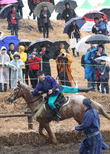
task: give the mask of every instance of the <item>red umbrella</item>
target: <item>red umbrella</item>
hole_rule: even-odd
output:
[[[2,4],[6,4],[17,3],[19,1],[15,0],[1,0],[0,2],[1,6]]]
[[[101,18],[102,17],[108,21],[108,20],[105,14],[101,12],[97,11],[92,11],[87,13],[82,17],[87,21],[94,21],[94,18],[98,17],[96,18]]]

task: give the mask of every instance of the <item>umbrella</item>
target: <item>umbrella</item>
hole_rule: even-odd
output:
[[[1,0],[0,3],[1,4],[9,4],[14,3],[18,3],[18,1],[16,0]]]
[[[102,10],[107,17],[108,21],[110,21],[110,5],[107,9],[107,7],[105,8],[103,8],[99,11],[102,12]]]
[[[42,39],[38,39],[32,42],[29,46],[29,50],[31,51],[35,48],[37,48],[38,51],[40,51],[41,44],[42,45],[46,45],[47,50],[48,49],[53,45],[53,41],[52,43],[51,41],[47,39],[41,38]]]
[[[27,44],[30,45],[31,43],[31,41],[27,39],[21,39],[19,43],[19,45],[23,45]]]
[[[61,42],[62,43],[64,44],[64,48],[67,50],[69,47],[70,46],[66,41],[62,40],[60,41],[56,41],[54,42],[52,47],[49,49],[51,53],[51,57],[54,59],[56,59],[60,52],[58,51],[60,51],[60,47],[59,47]]]
[[[77,6],[77,4],[75,0],[60,0],[55,6],[55,12],[60,13],[64,12],[62,11],[65,10],[65,5],[68,1],[69,2],[71,9],[75,9]]]
[[[93,35],[88,38],[85,43],[90,44],[103,44],[110,43],[110,41],[109,37],[106,36],[102,34],[95,34],[97,35]]]
[[[9,45],[10,43],[14,43],[15,47],[15,49],[16,49],[20,41],[17,37],[18,36],[6,36],[8,37],[3,37],[0,41],[0,50],[2,46],[4,46],[8,49],[6,50],[9,50]]]
[[[0,40],[3,36],[4,34],[1,30],[0,33]]]
[[[50,12],[51,13],[52,13],[54,9],[54,5],[52,3],[48,2],[42,2],[40,3],[35,7],[34,11],[34,15],[38,17],[40,17],[40,13],[42,9],[43,11],[43,7],[46,6],[47,6],[47,7]]]
[[[105,60],[104,61],[110,62],[110,57],[104,56],[100,56],[102,57],[99,57],[95,59],[94,60],[98,63],[100,63],[101,60]]]
[[[79,28],[80,28],[87,22],[81,17],[76,17],[71,19],[67,22],[66,22],[64,30],[64,33],[67,33],[68,29],[73,21],[76,20],[76,23]]]
[[[97,11],[91,11],[87,13],[82,17],[87,21],[94,21],[94,18],[98,17],[97,18],[103,17],[107,19],[105,14],[101,12]]]
[[[86,41],[90,36],[91,35],[87,36],[81,39],[76,45],[76,51],[79,52],[83,52],[87,51],[88,48],[90,48],[90,45],[85,43]]]
[[[7,18],[8,13],[11,12],[11,7],[13,6],[17,7],[18,6],[14,4],[10,4],[5,6],[0,10],[0,18],[3,19]]]

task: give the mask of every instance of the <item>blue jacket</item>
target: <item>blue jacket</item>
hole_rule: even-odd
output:
[[[79,131],[83,131],[83,132],[85,135],[90,134],[95,132],[100,131],[100,121],[98,113],[95,109],[91,108],[90,108],[88,109],[87,109],[84,115],[83,120],[83,124],[80,125],[75,127],[75,130]]]
[[[63,87],[59,85],[53,77],[49,76],[45,76],[45,78],[44,82],[39,81],[37,85],[32,94],[33,96],[37,96],[41,94],[38,93],[41,91],[45,93],[47,93],[48,96],[55,96],[59,94],[63,89]],[[53,91],[53,93],[52,94],[48,94],[48,92],[51,88]]]
[[[15,11],[15,18],[17,22],[17,28],[20,29],[19,21],[21,18],[18,12]],[[13,12],[10,12],[7,17],[8,27],[7,29],[10,30],[11,28],[11,13]]]
[[[100,21],[97,25],[99,28],[99,30],[104,30],[106,27],[104,22],[102,21]]]
[[[85,79],[90,79],[92,76],[93,73],[93,79],[96,80],[95,70],[95,66],[94,68],[93,64],[90,59],[94,57],[95,54],[94,51],[91,50],[91,52],[87,52],[85,55],[84,59],[86,63],[85,68]],[[96,48],[95,47],[95,49],[96,49]],[[90,66],[91,65],[93,66]]]
[[[100,65],[98,68],[98,72],[100,76],[100,80],[104,80],[109,79],[109,66],[104,65]],[[104,73],[104,75],[101,75],[101,73]]]

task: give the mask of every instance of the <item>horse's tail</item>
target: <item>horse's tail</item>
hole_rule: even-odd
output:
[[[92,105],[94,109],[96,109],[99,113],[100,114],[104,116],[106,118],[110,120],[110,116],[107,114],[102,105],[92,100],[90,101],[92,101]]]

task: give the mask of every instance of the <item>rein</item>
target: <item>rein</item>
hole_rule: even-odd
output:
[[[24,96],[21,84],[19,86],[18,84],[19,90],[16,95],[14,99],[15,100],[16,100],[18,95],[19,95],[20,91],[22,94],[23,99],[24,97]],[[23,105],[34,103],[34,102],[39,100],[41,98],[41,94],[40,97],[35,100],[31,101],[33,102],[23,103],[22,105]],[[23,109],[17,108],[16,104],[19,105],[21,105],[15,101],[13,101],[14,104],[17,109],[21,110]],[[25,108],[24,107],[24,109],[25,109]]]

